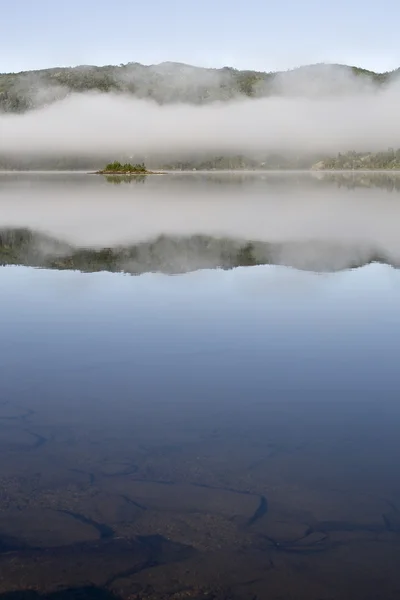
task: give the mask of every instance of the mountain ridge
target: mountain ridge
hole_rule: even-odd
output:
[[[327,63],[323,62],[317,63],[312,63],[282,70],[272,71],[264,71],[256,69],[239,69],[230,66],[216,67],[206,67],[178,61],[163,61],[159,63],[151,63],[147,64],[134,61],[117,65],[110,64],[108,65],[83,64],[71,66],[60,66],[48,67],[37,69],[31,69],[19,71],[12,71],[0,72],[0,76],[6,76],[23,75],[31,73],[41,73],[55,71],[83,69],[102,69],[113,68],[118,69],[132,65],[136,65],[145,68],[176,67],[181,67],[206,71],[222,71],[227,70],[245,73],[274,74],[289,73],[306,69],[312,69],[321,66],[331,68],[329,67],[348,69],[367,75],[376,76],[380,76],[389,75],[400,71],[400,67],[386,71],[375,71],[354,65],[349,65],[342,63]]]
[[[349,65],[320,63],[302,66],[285,71],[267,72],[247,69],[239,70],[232,67],[208,68],[167,61],[159,64],[145,65],[135,62],[117,65],[83,65],[71,67],[56,67],[12,73],[0,73],[0,113],[19,113],[38,108],[64,98],[72,93],[97,92],[125,93],[140,99],[150,99],[160,104],[177,103],[202,104],[219,101],[227,101],[240,97],[261,98],[273,95],[311,95],[321,93],[327,95],[344,94],[367,85],[379,88],[400,78],[400,68],[388,72],[380,73]]]

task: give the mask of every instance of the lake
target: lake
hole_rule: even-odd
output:
[[[63,598],[241,600],[388,600],[400,598],[400,371],[397,364],[400,351],[400,236],[400,175],[385,173],[176,173],[139,180],[96,177],[80,173],[1,173],[0,178],[0,390],[0,599]]]

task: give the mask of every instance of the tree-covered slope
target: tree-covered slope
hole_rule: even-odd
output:
[[[318,93],[329,94],[345,93],[362,84],[382,86],[399,76],[400,70],[387,73],[376,73],[355,67],[339,65],[312,65],[285,72],[270,73],[247,70],[242,71],[227,67],[220,69],[209,69],[177,63],[166,62],[158,65],[145,66],[138,63],[130,63],[118,66],[82,66],[71,68],[56,68],[7,74],[0,74],[0,112],[20,112],[39,107],[63,98],[70,93],[97,92],[127,93],[139,98],[152,99],[160,104],[178,102],[199,104],[217,101],[226,101],[239,96],[262,97],[275,94],[279,95],[294,94],[306,95]]]

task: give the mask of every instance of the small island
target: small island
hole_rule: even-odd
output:
[[[108,175],[139,176],[149,175],[156,174],[164,174],[157,172],[149,171],[146,167],[144,163],[137,164],[133,164],[127,163],[123,164],[118,161],[114,161],[114,162],[107,164],[104,169],[95,172],[94,174]]]

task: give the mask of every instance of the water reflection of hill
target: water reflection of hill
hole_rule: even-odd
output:
[[[229,269],[241,266],[250,266],[270,264],[288,266],[311,271],[334,271],[361,266],[374,262],[389,264],[396,267],[400,262],[400,255],[366,243],[325,242],[320,240],[309,240],[274,243],[230,238],[221,238],[203,235],[183,237],[162,235],[150,240],[121,246],[98,248],[77,247],[48,236],[25,229],[8,229],[0,231],[0,265],[22,265],[62,270],[67,269],[91,272],[100,271],[123,272],[133,274],[141,274],[146,272],[181,273],[202,269],[218,268]]]

